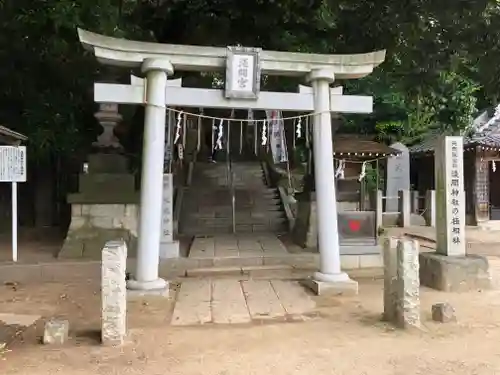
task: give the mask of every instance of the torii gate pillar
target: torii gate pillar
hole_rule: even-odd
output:
[[[134,278],[128,281],[127,287],[132,290],[145,291],[158,291],[163,292],[168,291],[168,283],[159,277],[159,247],[161,236],[162,206],[160,202],[163,192],[163,165],[165,141],[165,132],[166,112],[165,99],[167,83],[167,76],[173,74],[173,66],[167,59],[146,58],[143,63],[141,69],[147,78],[143,148],[143,156],[140,197],[141,201],[138,240],[137,264]]]
[[[341,271],[340,256],[340,250],[337,219],[337,204],[334,173],[333,156],[332,132],[330,106],[331,104],[330,85],[335,79],[334,73],[329,69],[314,69],[307,77],[312,85],[314,101],[313,138],[314,171],[317,206],[318,243],[320,255],[320,269],[312,278],[305,281],[306,286],[310,287],[317,294],[322,294],[326,291],[341,294],[348,293],[357,294],[358,288],[357,282],[350,279],[348,275]]]

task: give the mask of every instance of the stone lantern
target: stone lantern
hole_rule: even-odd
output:
[[[92,145],[99,149],[109,149],[120,152],[124,150],[114,132],[116,126],[124,119],[118,110],[118,104],[112,103],[102,103],[99,107],[99,111],[95,113],[95,117],[99,122],[103,129],[103,133],[98,138]]]

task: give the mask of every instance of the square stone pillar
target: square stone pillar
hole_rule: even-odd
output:
[[[466,255],[465,218],[465,197],[463,177],[463,137],[442,136],[435,150],[436,176],[436,216],[437,248],[435,253],[427,252],[420,254],[420,278],[422,285],[442,291],[466,291],[489,288],[491,284],[491,277],[487,258],[475,255]]]
[[[396,299],[396,292],[397,266],[397,253],[396,251],[398,243],[398,239],[394,237],[389,237],[384,239],[383,252],[384,276],[384,308],[383,319],[388,322],[393,322],[396,316],[396,310],[397,306]]]
[[[174,239],[174,222],[173,199],[174,184],[173,183],[173,175],[170,173],[165,173],[163,179],[163,190],[162,213],[162,227],[160,247],[160,258],[164,259],[177,258],[179,257],[179,242]]]
[[[398,193],[398,209],[400,216],[399,223],[400,227],[411,227],[411,207],[410,190],[400,190]]]
[[[436,225],[436,197],[435,190],[429,190],[426,192],[425,201],[425,214],[424,214],[427,226],[435,227]]]
[[[465,202],[464,181],[463,172],[464,168],[463,159],[463,137],[453,136],[442,136],[440,139],[435,151],[435,172],[436,194],[436,209],[437,251],[439,254],[455,256],[465,256],[466,252],[465,233]]]
[[[411,213],[415,214],[419,214],[419,191],[415,190],[411,190],[410,194],[411,196]]]
[[[376,190],[375,193],[375,201],[376,221],[376,226],[377,230],[383,227],[383,191],[381,190]]]
[[[489,191],[490,186],[489,179],[489,168],[488,161],[483,159],[483,153],[485,152],[478,147],[475,152],[475,166],[474,171],[475,173],[473,198],[474,196],[474,210],[475,222],[478,226],[490,220],[489,197],[490,192]]]
[[[421,323],[420,318],[420,296],[419,291],[420,287],[419,266],[419,245],[417,241],[410,241],[400,240],[397,246],[397,275],[395,288],[396,302],[396,311],[395,322],[398,328],[419,328]]]
[[[126,334],[126,322],[127,302],[126,279],[127,247],[124,241],[108,241],[102,251],[101,274],[101,305],[102,310],[101,317],[101,332],[102,344],[107,345],[114,346],[123,344]]]

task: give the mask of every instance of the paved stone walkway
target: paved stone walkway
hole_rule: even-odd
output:
[[[268,255],[283,255],[287,253],[287,249],[279,239],[273,234],[246,234],[242,235],[219,235],[211,237],[198,237],[194,239],[190,249],[189,258],[224,258],[247,257],[262,257]]]
[[[288,319],[297,320],[305,320],[314,310],[316,305],[309,294],[296,282],[280,280],[247,280],[243,281],[232,279],[191,279],[183,282],[179,291],[172,318],[172,325],[196,325],[209,323],[224,324],[234,324],[249,323],[253,321]]]

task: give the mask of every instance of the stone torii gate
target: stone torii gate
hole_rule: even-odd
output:
[[[161,206],[163,187],[163,165],[166,117],[166,106],[256,109],[277,109],[295,111],[314,112],[313,131],[316,196],[318,201],[318,241],[320,256],[320,269],[311,280],[316,290],[327,288],[357,290],[357,284],[341,271],[332,145],[331,112],[368,113],[372,111],[372,97],[342,95],[341,90],[329,89],[335,79],[354,79],[369,75],[385,58],[385,51],[353,55],[324,55],[267,51],[253,48],[235,47],[222,48],[163,44],[132,41],[103,36],[79,29],[79,38],[85,48],[93,52],[100,63],[130,68],[141,68],[146,80],[133,80],[132,85],[105,84],[95,83],[95,101],[125,104],[145,104],[145,124],[143,160],[141,182],[140,217],[136,271],[127,286],[131,289],[145,291],[157,291],[168,287],[167,282],[158,276],[159,254],[162,215]],[[226,90],[186,88],[167,84],[167,77],[173,74],[174,69],[185,71],[226,71]],[[299,93],[260,92],[260,74],[295,76],[304,76],[313,88],[300,86]]]

